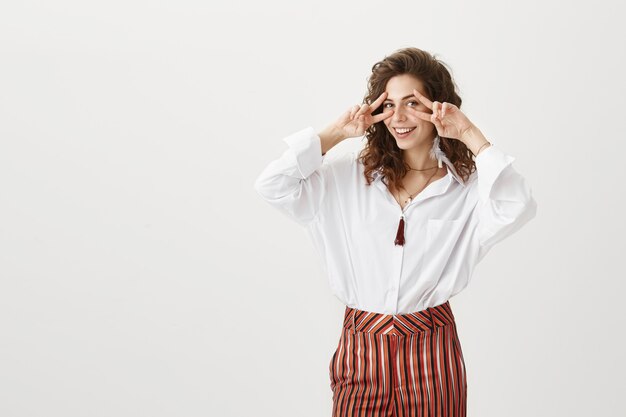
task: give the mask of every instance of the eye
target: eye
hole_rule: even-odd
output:
[[[387,105],[393,104],[391,103],[384,103],[383,106],[383,108],[387,108]]]
[[[413,103],[417,106],[418,104],[419,106],[419,102],[418,102],[414,100],[408,102],[410,103],[408,104]]]

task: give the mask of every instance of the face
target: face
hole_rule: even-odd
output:
[[[384,120],[385,125],[395,139],[397,144],[400,149],[408,149],[416,147],[430,147],[436,134],[436,128],[433,124],[416,116],[412,110],[416,110],[427,113],[432,114],[432,111],[417,99],[413,94],[413,88],[417,89],[420,93],[428,97],[420,80],[409,74],[404,74],[395,76],[388,81],[386,86],[387,98],[383,103],[383,112],[387,112],[393,109],[394,114]],[[407,133],[401,133],[396,130],[400,128],[411,128],[411,131]]]

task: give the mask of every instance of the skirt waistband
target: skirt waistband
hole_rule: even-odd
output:
[[[430,332],[436,328],[452,324],[455,325],[455,320],[448,300],[445,303],[416,312],[393,315],[389,314],[375,313],[346,306],[343,327],[358,332],[404,336],[412,334]]]

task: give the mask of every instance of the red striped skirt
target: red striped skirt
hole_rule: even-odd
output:
[[[329,365],[330,385],[333,395],[333,417],[365,416],[370,417],[387,416],[405,417],[455,417],[466,416],[467,389],[465,364],[449,300],[440,305],[413,313],[390,315],[359,310],[346,306],[344,321],[340,339]]]

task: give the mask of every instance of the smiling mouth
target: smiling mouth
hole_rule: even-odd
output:
[[[407,135],[415,129],[415,127],[411,128],[400,128],[400,129],[393,127],[395,128],[393,128],[396,134],[400,137],[406,136]]]

